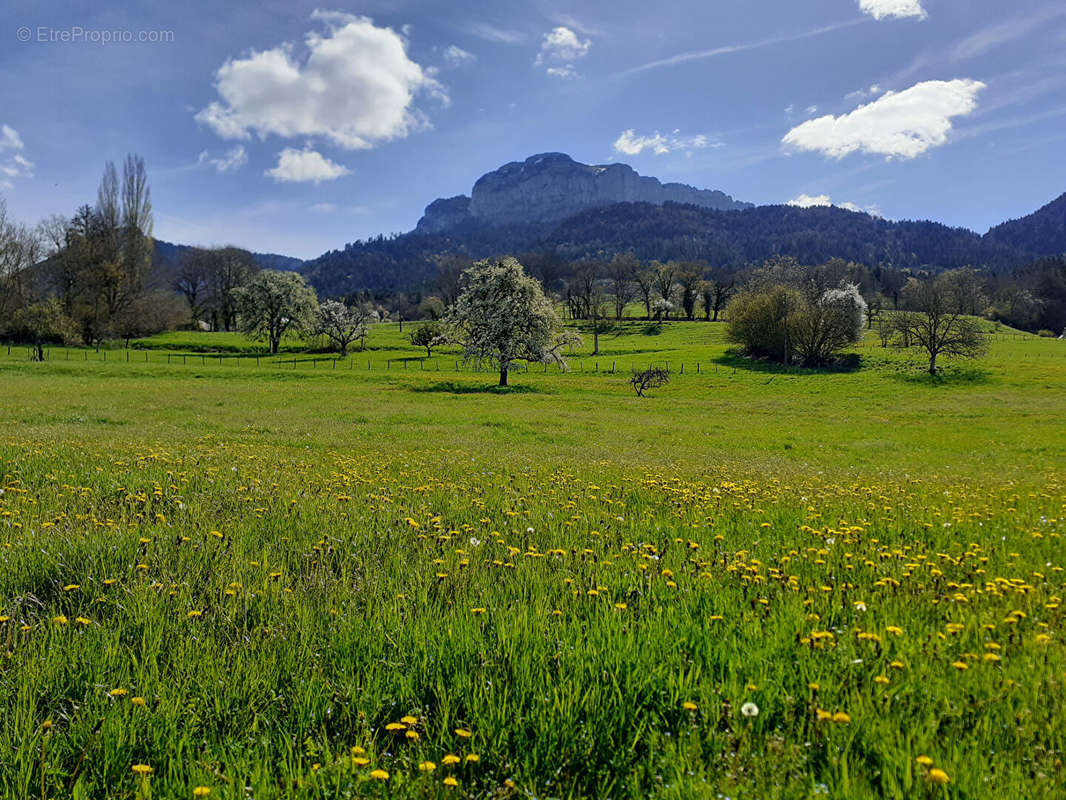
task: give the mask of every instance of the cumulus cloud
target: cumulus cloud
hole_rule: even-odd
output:
[[[634,129],[629,129],[624,131],[613,144],[614,150],[619,153],[627,155],[637,155],[648,149],[656,155],[663,155],[673,152],[689,152],[693,150],[715,147],[720,147],[721,143],[713,141],[705,135],[682,136],[678,129],[668,135],[664,135],[657,131],[651,135],[637,135]]]
[[[788,202],[787,205],[803,208],[820,207],[835,207],[858,213],[866,213],[876,216],[881,216],[879,209],[875,206],[865,208],[850,202],[833,202],[829,194],[811,195],[803,193]]]
[[[195,117],[226,139],[248,139],[253,133],[263,138],[273,134],[283,138],[321,136],[346,149],[366,149],[380,142],[406,137],[411,132],[428,125],[424,114],[413,105],[417,95],[425,93],[447,102],[447,94],[433,74],[408,57],[406,37],[390,28],[376,26],[371,19],[335,12],[316,11],[311,17],[325,24],[325,31],[310,31],[305,38],[306,54],[301,54],[289,43],[228,60],[216,72],[215,85],[221,99],[212,102]]]
[[[574,62],[586,56],[592,44],[590,39],[581,40],[573,30],[564,26],[558,26],[544,36],[539,53],[535,61],[537,66],[545,65],[547,74],[557,77],[572,78],[577,76],[574,66]]]
[[[930,81],[919,83],[901,92],[887,92],[876,100],[840,116],[827,115],[805,122],[789,131],[782,140],[784,144],[802,150],[816,151],[838,159],[855,152],[862,152],[906,159],[917,157],[931,148],[943,145],[952,129],[954,117],[970,115],[977,106],[976,97],[986,84],[968,78],[949,81]]]
[[[0,177],[0,189],[9,190],[14,187],[13,180],[19,178],[32,177],[34,164],[24,157],[21,152],[24,148],[24,143],[16,130],[3,123],[0,127]]]
[[[212,158],[207,150],[203,151],[199,157],[199,162],[212,166],[217,172],[222,173],[235,172],[247,163],[248,159],[247,153],[243,145],[236,145],[221,156]]]
[[[311,182],[317,184],[324,181],[334,180],[351,173],[346,167],[330,160],[318,152],[310,149],[299,150],[292,148],[286,148],[280,153],[277,165],[264,173],[278,182]]]
[[[460,67],[475,62],[477,59],[474,54],[454,44],[449,46],[444,50],[443,55],[444,60],[447,66],[454,68]]]
[[[859,0],[859,6],[861,10],[879,20],[886,18],[917,18],[921,20],[926,19],[928,15],[920,0]]]

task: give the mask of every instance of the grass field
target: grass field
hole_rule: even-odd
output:
[[[290,354],[255,365],[253,343],[219,334],[174,334],[126,354],[54,351],[39,365],[17,350],[0,353],[0,615],[0,797],[302,798],[405,797],[1057,798],[1066,795],[1066,672],[1062,599],[1066,592],[1066,341],[1000,335],[984,360],[951,365],[939,381],[925,375],[918,355],[882,349],[873,338],[855,351],[854,370],[822,373],[752,364],[727,353],[720,324],[628,322],[591,357],[591,335],[568,373],[518,372],[505,392],[446,352],[423,363],[393,325],[375,328],[364,351],[342,362]],[[630,366],[670,361],[674,379],[643,401],[625,384]],[[225,350],[222,359],[191,357],[198,349]]]

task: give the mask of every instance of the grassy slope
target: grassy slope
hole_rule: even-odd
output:
[[[492,391],[492,375],[382,368],[388,360],[413,355],[393,325],[374,329],[371,371],[359,369],[176,363],[57,360],[41,366],[0,355],[0,614],[7,643],[0,682],[13,701],[0,712],[0,795],[39,796],[42,742],[47,794],[182,797],[201,784],[218,797],[325,796],[387,793],[418,798],[452,791],[479,796],[788,796],[1058,796],[1062,734],[1061,551],[1066,353],[1063,343],[1027,337],[999,339],[989,357],[930,382],[912,356],[866,345],[861,370],[835,374],[791,373],[730,358],[717,325],[669,324],[655,336],[633,323],[624,336],[603,337],[601,363],[686,362],[686,374],[641,402],[617,374],[519,374],[509,394]],[[952,777],[946,788],[930,783],[917,755],[928,755]],[[406,713],[418,717],[416,741],[383,730]],[[477,752],[481,761],[445,768],[447,753]],[[848,712],[851,722],[818,722],[817,710]],[[129,771],[135,762],[154,767],[147,785]],[[351,746],[366,747],[371,764],[352,762]],[[738,713],[746,700],[760,706],[758,718]],[[387,784],[369,777],[374,766],[391,772]],[[455,773],[460,787],[449,791],[440,778]]]

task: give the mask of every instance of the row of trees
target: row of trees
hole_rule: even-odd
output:
[[[33,343],[40,358],[44,342],[81,342],[97,346],[107,338],[128,338],[176,325],[178,312],[172,294],[151,285],[154,246],[152,202],[145,163],[140,156],[127,156],[120,175],[114,164],[107,161],[94,206],[84,205],[70,219],[55,214],[33,227],[9,221],[5,205],[0,206],[0,334]]]
[[[752,356],[817,368],[831,363],[844,348],[861,340],[864,328],[871,327],[876,318],[882,344],[923,348],[929,360],[928,372],[936,376],[940,356],[976,357],[986,351],[987,337],[974,313],[973,273],[963,268],[925,279],[911,278],[901,292],[901,301],[893,311],[867,303],[856,284],[843,279],[835,286],[831,284],[836,272],[828,266],[806,270],[790,259],[776,259],[753,273],[744,288],[728,306],[728,338]]]

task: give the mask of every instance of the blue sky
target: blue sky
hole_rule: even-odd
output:
[[[0,34],[8,39],[0,51],[0,189],[13,215],[28,222],[93,201],[104,161],[139,151],[149,164],[158,238],[185,243],[226,244],[309,258],[360,237],[412,229],[427,202],[465,192],[482,173],[535,153],[561,150],[584,162],[625,161],[644,174],[716,189],[754,203],[837,203],[898,218],[927,218],[977,229],[1028,213],[1066,190],[1066,6],[1059,0],[755,0],[745,3],[699,0],[652,4],[630,0],[495,2],[405,0],[335,3],[141,0],[134,8],[85,0],[5,0]]]

